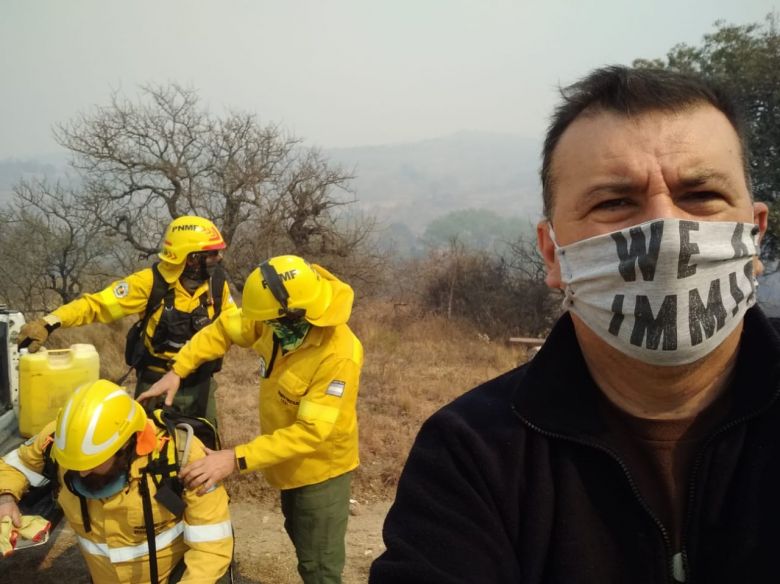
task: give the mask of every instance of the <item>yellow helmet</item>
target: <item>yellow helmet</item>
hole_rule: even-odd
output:
[[[174,265],[183,265],[189,253],[224,249],[226,245],[218,229],[210,220],[196,216],[183,216],[175,219],[170,223],[163,238],[161,250],[158,255],[163,261]]]
[[[89,470],[102,464],[121,449],[135,433],[145,428],[147,417],[141,405],[130,397],[123,388],[107,380],[98,380],[77,390],[68,400],[57,416],[52,454],[55,460],[65,469],[77,471]]]
[[[242,310],[244,315],[253,320],[264,321],[285,317],[302,318],[311,321],[319,319],[331,304],[333,293],[330,282],[320,275],[312,265],[302,258],[291,255],[273,257],[264,262],[249,275],[244,286],[242,298]]]

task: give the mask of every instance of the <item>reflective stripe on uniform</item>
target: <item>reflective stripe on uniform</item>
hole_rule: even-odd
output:
[[[318,420],[333,424],[335,423],[339,415],[339,409],[335,407],[319,404],[306,400],[301,400],[298,412],[298,419],[303,419]]]
[[[127,546],[114,548],[110,548],[107,544],[94,542],[78,535],[79,542],[85,552],[94,555],[108,557],[112,563],[118,563],[128,561],[148,555],[148,541],[134,546]],[[158,551],[171,545],[184,532],[185,528],[184,522],[180,521],[172,527],[158,534],[155,539],[156,547]]]
[[[16,469],[23,474],[32,487],[37,487],[47,484],[50,481],[42,475],[27,467],[22,461],[19,455],[19,449],[16,449],[3,457],[3,461],[10,466]]]
[[[95,295],[101,304],[109,313],[113,320],[117,320],[127,315],[118,300],[112,287],[108,289],[105,289]]]
[[[198,543],[216,541],[230,537],[232,537],[232,525],[230,520],[215,524],[191,525],[185,523],[184,530],[184,540],[188,543]]]

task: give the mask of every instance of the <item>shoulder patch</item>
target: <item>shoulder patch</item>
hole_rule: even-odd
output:
[[[123,298],[127,296],[129,292],[129,284],[125,281],[121,281],[117,283],[113,289],[113,292],[116,298]]]
[[[342,381],[334,380],[329,385],[325,393],[332,396],[339,397],[343,396],[344,389],[346,384]]]

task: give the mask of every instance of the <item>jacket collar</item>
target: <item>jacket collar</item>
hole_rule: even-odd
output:
[[[512,401],[513,408],[524,421],[542,431],[577,438],[598,438],[606,435],[609,430],[599,414],[600,390],[590,376],[577,340],[570,315],[566,313],[557,322],[540,351],[526,367],[522,381],[516,388]],[[780,336],[760,308],[754,307],[746,313],[734,378],[727,391],[732,392],[731,404],[727,418],[727,423],[759,412],[773,404],[780,392]]]

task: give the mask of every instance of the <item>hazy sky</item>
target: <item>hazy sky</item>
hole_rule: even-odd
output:
[[[572,82],[593,67],[610,63],[629,63],[636,57],[660,57],[677,42],[699,43],[717,19],[739,24],[759,21],[777,5],[777,0],[641,0],[594,0],[472,1],[450,0],[222,0],[218,1],[172,0],[1,0],[0,13],[0,157],[22,158],[59,150],[51,137],[51,126],[95,105],[107,102],[112,88],[134,98],[140,83],[175,81],[198,89],[205,103],[216,112],[228,106],[257,113],[264,122],[278,121],[311,144],[327,147],[404,142],[441,136],[461,130],[499,131],[539,137],[554,103],[556,86]]]

